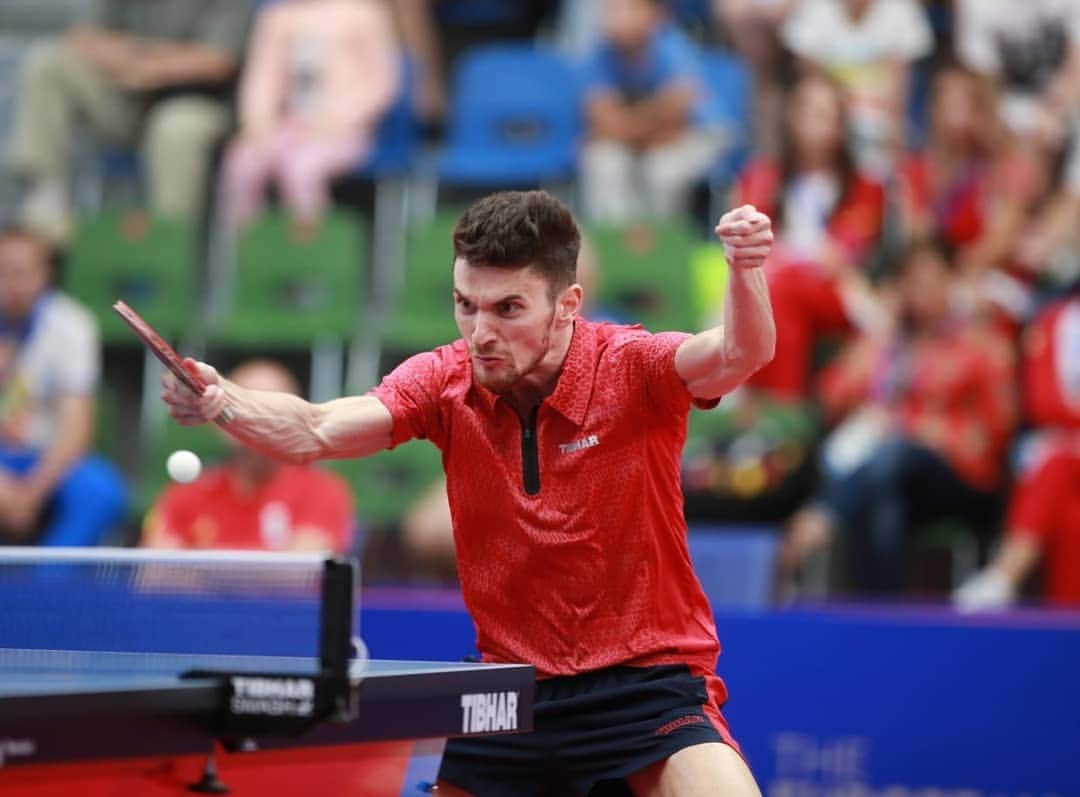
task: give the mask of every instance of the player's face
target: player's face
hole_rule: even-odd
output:
[[[513,269],[470,265],[459,257],[453,268],[455,316],[459,331],[470,348],[475,382],[497,393],[506,393],[540,366],[550,351],[555,322],[556,303],[550,294],[548,281],[534,269],[527,267]]]

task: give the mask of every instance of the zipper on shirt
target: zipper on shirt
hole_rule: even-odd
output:
[[[521,444],[523,479],[523,483],[526,494],[535,495],[540,491],[540,480],[536,425],[539,406],[535,406],[527,419],[521,418]]]

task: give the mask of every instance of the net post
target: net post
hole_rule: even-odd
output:
[[[322,674],[333,679],[348,680],[350,660],[352,656],[352,632],[354,620],[354,588],[355,562],[347,558],[329,558],[324,563],[320,620],[320,667]]]

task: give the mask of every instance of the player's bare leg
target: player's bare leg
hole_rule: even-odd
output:
[[[717,742],[701,744],[683,748],[665,760],[652,765],[632,775],[627,779],[635,797],[693,797],[706,794],[718,794],[727,797],[761,797],[761,793],[745,761],[734,749],[726,744]]]

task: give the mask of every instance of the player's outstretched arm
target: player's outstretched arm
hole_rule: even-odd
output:
[[[320,404],[313,404],[293,394],[243,388],[221,377],[213,367],[204,363],[187,360],[196,367],[208,386],[202,396],[196,396],[168,372],[162,378],[162,398],[168,406],[170,415],[180,424],[193,425],[209,422],[222,416],[227,407],[229,420],[222,426],[232,436],[249,447],[278,460],[301,463],[317,459],[366,456],[387,448],[391,443],[392,418],[385,406],[374,396],[345,397]]]
[[[714,231],[724,245],[729,271],[728,286],[722,324],[686,340],[676,352],[675,367],[693,396],[700,398],[714,398],[727,394],[773,358],[776,334],[766,281],[761,268],[772,247],[773,235],[770,218],[749,205],[745,205],[723,214]]]

